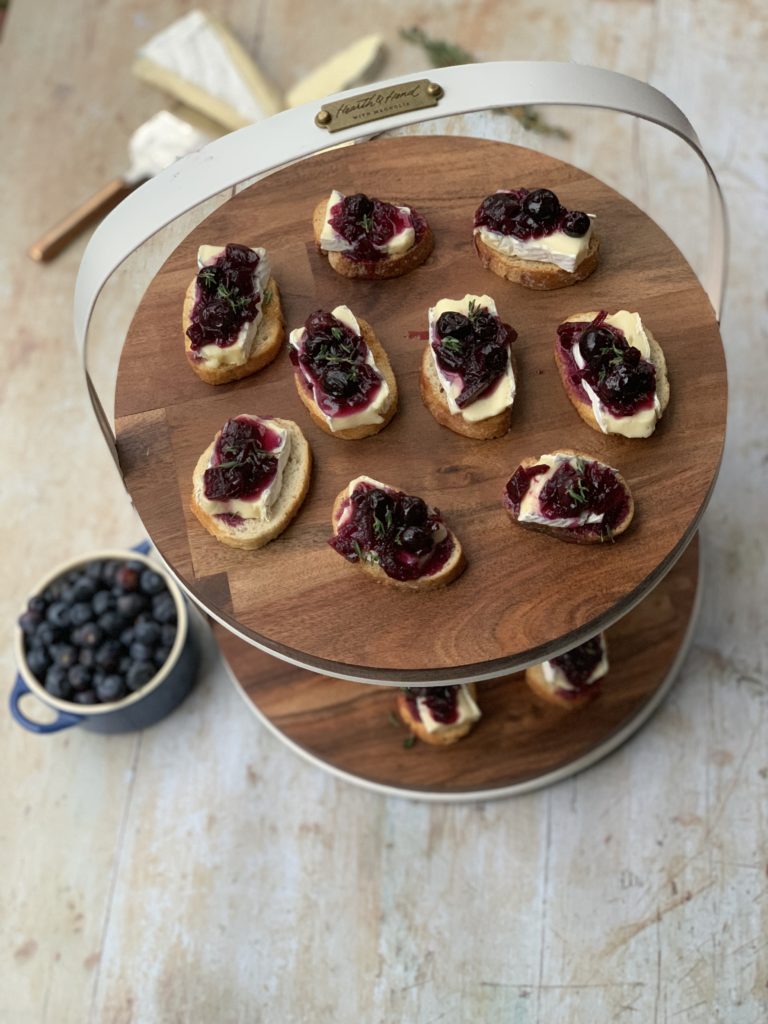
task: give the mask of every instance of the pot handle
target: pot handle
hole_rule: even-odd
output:
[[[9,697],[9,706],[11,714],[17,723],[28,731],[39,734],[52,733],[77,725],[83,720],[84,716],[58,711],[57,717],[53,722],[42,724],[26,717],[19,706],[21,699],[32,692],[19,674],[17,676],[12,691]]]

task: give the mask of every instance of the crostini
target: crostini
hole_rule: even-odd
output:
[[[346,440],[359,439],[378,433],[388,424],[396,412],[398,397],[396,380],[386,353],[368,322],[355,316],[347,305],[339,305],[330,312],[318,310],[308,317],[303,327],[293,330],[289,337],[289,349],[297,392],[315,424],[326,433]]]
[[[427,505],[421,498],[410,495],[366,476],[354,478],[335,500],[332,513],[333,535],[328,542],[332,549],[378,582],[402,588],[426,590],[445,586],[457,578],[466,566],[460,542],[447,526],[438,510]]]
[[[631,438],[645,438],[653,433],[669,402],[670,389],[665,358],[661,347],[636,312],[621,310],[609,315],[605,311],[574,314],[558,327],[555,348],[555,360],[566,394],[581,418],[596,431]]]
[[[285,338],[285,329],[278,285],[271,273],[269,260],[264,249],[232,243],[223,246],[202,245],[198,251],[198,273],[188,286],[183,306],[183,325],[186,356],[192,369],[206,383],[217,385],[241,379],[258,371],[275,359]]]
[[[425,405],[440,424],[457,433],[477,439],[489,439],[503,436],[510,429],[516,382],[511,344],[517,337],[516,331],[498,317],[495,302],[489,295],[468,295],[459,300],[442,299],[429,309],[429,339],[423,354],[420,376],[420,391]]]
[[[257,549],[278,537],[287,527],[300,508],[309,488],[312,458],[310,448],[299,427],[290,420],[241,414],[227,421],[200,457],[194,470],[191,510],[202,526],[220,542],[241,549]]]
[[[481,712],[476,702],[476,684],[459,684],[443,686],[406,688],[397,692],[396,706],[399,717],[413,735],[427,744],[441,746],[453,744],[468,734],[481,717]]]
[[[313,217],[314,236],[319,251],[328,258],[330,266],[339,274],[348,278],[385,279],[401,276],[421,265],[433,251],[434,239],[425,217],[409,206],[392,204],[360,193],[348,196],[334,190],[316,205]]]
[[[618,471],[588,455],[571,451],[559,451],[536,458],[525,458],[505,486],[503,503],[513,522],[530,529],[544,532],[568,542],[591,544],[614,540],[628,529],[634,514],[634,502],[629,487]]]
[[[582,707],[601,693],[600,681],[608,674],[609,666],[605,637],[602,633],[559,656],[528,668],[525,673],[526,684],[543,700],[558,707],[573,710]]]
[[[485,198],[476,211],[474,221],[474,244],[483,266],[504,279],[537,290],[551,290],[572,285],[586,279],[597,268],[600,243],[592,225],[592,217],[584,212],[567,210],[553,191],[543,188],[532,189],[518,188],[510,190],[499,190]]]

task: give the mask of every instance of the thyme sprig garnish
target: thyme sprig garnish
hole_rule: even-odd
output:
[[[198,282],[205,286],[207,288],[211,288],[216,282],[216,271],[214,267],[205,267],[198,272]]]
[[[370,215],[366,214],[361,218],[361,223],[364,231],[367,235],[371,232],[373,225],[373,219]]]
[[[476,58],[462,47],[444,40],[432,39],[420,27],[415,26],[408,28],[401,28],[399,34],[403,40],[421,47],[425,52],[433,67],[445,67],[476,62]],[[535,108],[529,105],[498,108],[495,112],[513,116],[525,129],[540,134],[553,136],[565,139],[570,138],[570,133],[560,126],[550,124]]]
[[[566,494],[575,502],[580,505],[583,505],[587,503],[589,494],[583,480],[579,479],[575,484],[567,489]]]
[[[452,336],[446,336],[440,340],[440,345],[452,353],[457,354],[462,353],[462,342],[458,339]]]

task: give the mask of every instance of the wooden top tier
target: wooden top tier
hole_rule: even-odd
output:
[[[635,206],[591,176],[565,163],[507,144],[459,137],[393,138],[332,150],[275,173],[229,200],[189,235],[164,264],[139,305],[124,346],[117,381],[116,422],[119,456],[128,490],[158,550],[193,596],[234,631],[274,653],[322,672],[390,682],[452,680],[507,672],[571,646],[615,620],[655,585],[690,541],[713,486],[722,453],[726,413],[726,381],[723,349],[710,303],[686,261],[662,231]],[[301,324],[311,311],[344,303],[371,323],[390,356],[400,389],[400,411],[381,434],[358,442],[335,439],[315,428],[297,396],[287,351],[257,376],[216,388],[199,381],[185,360],[180,311],[200,243],[266,246],[283,296],[288,330]],[[312,446],[315,462],[310,496],[290,528],[276,541],[253,553],[222,546],[201,528],[188,509],[194,463],[228,417],[242,413],[285,416],[298,422]],[[511,432],[496,441],[474,441],[440,428],[419,399],[418,376],[429,307],[442,297],[486,292],[495,298],[501,317],[515,326],[518,385]],[[599,434],[583,424],[563,391],[552,357],[557,324],[578,311],[637,310],[665,350],[671,385],[670,406],[652,438],[633,441]],[[329,548],[331,505],[336,492],[363,473],[436,504],[463,542],[469,565],[462,577],[446,589],[430,593],[400,592],[366,578]],[[472,213],[485,195],[501,187],[551,187],[568,207],[595,213],[602,242],[601,264],[588,281],[556,292],[531,292],[482,270],[472,245]],[[588,453],[618,468],[632,487],[637,510],[631,530],[614,544],[580,547],[512,526],[500,503],[504,485],[521,460],[565,447]],[[436,237],[435,252],[422,267],[400,279],[379,282],[345,281],[314,248],[311,225],[313,207],[333,188],[411,204],[427,216]]]

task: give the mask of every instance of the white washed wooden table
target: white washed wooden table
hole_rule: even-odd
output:
[[[340,21],[309,4],[235,0],[215,6],[283,88],[329,53],[372,28],[421,23],[431,34],[459,40],[480,57],[575,59],[647,78],[677,101],[695,125],[727,192],[735,241],[723,333],[728,355],[732,401],[725,464],[704,526],[706,591],[694,648],[669,699],[637,738],[600,765],[547,791],[486,805],[434,806],[382,798],[340,782],[305,763],[259,726],[211,654],[195,693],[175,715],[145,734],[102,738],[76,729],[49,737],[29,736],[0,713],[0,927],[0,1020],[7,1023],[282,1022],[435,1021],[764,1023],[768,1018],[768,774],[766,650],[768,590],[765,264],[762,225],[768,217],[768,156],[759,140],[768,105],[764,60],[768,23],[754,3],[644,0],[607,4],[478,3],[325,5]],[[25,246],[80,198],[123,169],[128,133],[164,103],[162,97],[131,79],[127,71],[134,48],[182,11],[177,3],[124,0],[96,9],[14,0],[1,43],[3,246],[0,290],[6,358],[0,386],[3,573],[0,662],[10,687],[12,621],[30,586],[56,560],[102,546],[136,542],[142,535],[89,412],[71,339],[71,295],[81,244],[44,269],[23,258]],[[697,269],[702,262],[703,177],[680,145],[655,130],[601,114],[547,114],[574,131],[570,142],[525,135],[513,121],[495,116],[432,130],[469,130],[539,147],[587,168],[635,200],[664,226]],[[110,284],[95,329],[102,383],[136,301],[161,259],[190,224],[166,232]],[[393,44],[387,74],[423,67],[417,50]]]

